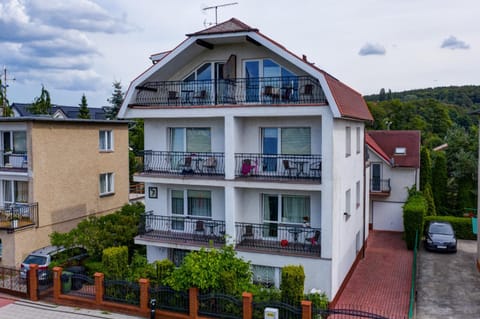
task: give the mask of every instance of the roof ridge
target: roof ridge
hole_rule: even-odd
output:
[[[230,33],[250,31],[257,32],[260,30],[251,27],[245,23],[235,18],[232,18],[228,20],[215,25],[197,32],[186,34],[187,37],[199,35],[226,33]]]

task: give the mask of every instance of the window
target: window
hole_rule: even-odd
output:
[[[360,181],[357,181],[356,184],[356,208],[359,208],[360,206],[361,197],[360,186]]]
[[[180,267],[183,262],[184,259],[189,252],[190,254],[190,251],[188,250],[175,249],[171,249],[171,259],[176,267]]]
[[[360,127],[356,127],[356,153],[359,154],[361,150],[361,129]]]
[[[4,203],[28,203],[28,182],[24,181],[3,180],[2,186],[3,188],[3,199]]]
[[[102,151],[109,151],[113,150],[113,132],[110,130],[103,130],[99,131],[99,149]]]
[[[172,190],[171,195],[172,215],[179,216],[184,215],[195,217],[212,217],[211,196],[211,191],[199,190]]]
[[[182,152],[211,152],[211,128],[169,128],[170,136],[170,147],[171,151]]]
[[[263,194],[263,218],[265,223],[279,223],[302,224],[305,216],[310,220],[310,196],[284,195],[277,195]]]
[[[99,182],[100,190],[100,195],[105,195],[114,193],[114,180],[113,173],[103,173],[105,174],[100,174]]]
[[[396,147],[395,150],[395,155],[406,155],[406,147]]]
[[[345,148],[346,146],[345,153],[346,157],[349,157],[351,154],[351,128],[347,126],[345,131],[346,137]]]
[[[26,153],[26,132],[24,131],[3,131],[2,134],[2,146],[4,151],[7,152],[12,152],[18,154]]]
[[[267,288],[279,287],[281,269],[274,267],[258,265],[252,265],[252,275],[253,283]]]
[[[351,214],[351,191],[349,188],[345,193],[345,209],[346,217],[348,218]]]

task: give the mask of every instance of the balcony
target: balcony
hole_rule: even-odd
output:
[[[19,172],[26,172],[28,167],[28,155],[24,152],[16,152],[14,153],[10,151],[0,150],[1,157],[0,160],[0,171]]]
[[[235,176],[238,178],[265,180],[308,180],[316,182],[321,182],[322,164],[322,155],[295,155],[273,154],[245,153],[237,153],[235,156]]]
[[[382,179],[372,178],[374,179],[370,179],[370,194],[373,196],[389,196],[391,191],[390,180],[391,179]]]
[[[302,227],[302,225],[283,225],[275,223],[252,224],[248,223],[236,223],[236,249],[244,251],[263,252],[268,254],[293,255],[303,255],[320,257],[321,251],[321,228]]]
[[[10,233],[25,228],[37,225],[38,221],[38,203],[32,203],[28,204],[7,204],[0,208],[0,230],[6,230]]]
[[[234,79],[186,81],[163,81],[147,82],[136,87],[136,95],[129,107],[181,107],[204,106],[243,105],[253,104],[251,105],[308,104],[327,104],[325,95],[319,83],[315,78],[308,76],[297,76],[291,77],[238,78]]]
[[[178,244],[200,246],[204,246],[212,244],[217,247],[222,247],[225,243],[225,222],[221,220],[215,220],[203,218],[179,216],[179,217],[153,215],[151,212],[141,216],[141,222],[139,226],[139,238],[148,240],[152,240],[164,243]]]
[[[224,173],[224,153],[202,152],[198,152],[194,153],[190,152],[148,151],[142,151],[143,155],[143,166],[141,169],[143,173],[148,174],[173,175],[186,176],[221,176],[223,179]]]

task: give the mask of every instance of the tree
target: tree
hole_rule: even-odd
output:
[[[422,192],[425,199],[427,203],[427,215],[432,216],[436,216],[436,209],[433,196],[432,189],[430,183],[426,183],[424,187],[423,192]]]
[[[387,100],[386,99],[386,95],[384,87],[383,89],[382,87],[379,93],[379,97],[378,100],[381,101]]]
[[[2,114],[0,114],[0,116],[7,117],[14,115],[9,105],[9,102],[4,93],[5,92],[3,88],[1,78],[0,80],[0,107],[2,107]]]
[[[81,99],[81,103],[78,105],[80,106],[79,111],[78,118],[85,119],[90,119],[90,115],[88,107],[87,100],[85,94],[83,94]]]
[[[34,114],[47,114],[47,115],[51,114],[51,101],[49,92],[45,88],[42,84],[42,86],[41,93],[39,97],[36,97],[34,101],[30,107],[29,106],[28,111]]]
[[[124,100],[124,94],[122,91],[121,81],[114,81],[112,85],[114,90],[113,90],[111,98],[107,99],[107,100],[111,105],[111,106],[106,115],[108,119],[112,119],[110,120],[116,119],[117,115],[122,104]]]
[[[447,162],[445,153],[443,151],[439,151],[434,153],[434,158],[432,170],[432,191],[437,214],[444,215],[446,214],[447,198],[447,185],[448,181],[447,168]]]
[[[432,167],[430,154],[429,150],[425,147],[422,147],[421,152],[421,163],[420,170],[420,190],[424,190],[427,184],[431,184],[432,176]]]

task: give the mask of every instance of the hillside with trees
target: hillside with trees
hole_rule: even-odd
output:
[[[422,165],[428,162],[430,167],[421,167],[422,171],[430,171],[428,181],[423,181],[422,185],[429,184],[436,209],[437,215],[462,215],[466,208],[476,208],[477,194],[478,120],[478,116],[470,113],[480,109],[480,86],[464,86],[460,87],[444,87],[398,92],[382,89],[378,95],[364,96],[375,121],[367,128],[373,130],[420,130],[422,134],[422,157],[429,156],[429,161],[422,160]],[[434,149],[443,145],[440,151]]]

